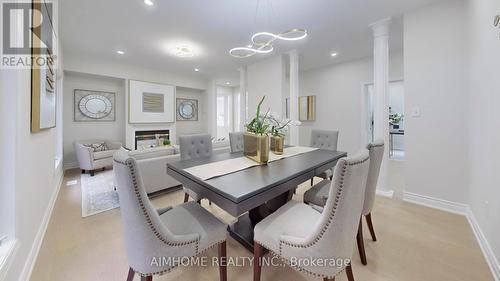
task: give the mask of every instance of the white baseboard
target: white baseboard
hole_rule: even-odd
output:
[[[6,275],[7,271],[10,267],[13,261],[18,248],[19,244],[18,240],[15,240],[7,242],[0,248],[0,256],[3,255],[3,257],[0,257],[0,280],[5,280]]]
[[[57,182],[56,188],[51,196],[48,206],[45,212],[43,217],[42,222],[39,228],[25,263],[22,271],[20,275],[19,281],[29,281],[33,270],[46,232],[59,192],[64,176],[62,172]]]
[[[470,208],[468,208],[466,216],[474,234],[478,242],[493,275],[496,281],[500,281],[500,264],[493,251],[489,243],[483,233],[475,217],[475,216]]]
[[[376,192],[377,195],[388,198],[393,198],[394,192],[393,190],[383,190],[377,189]]]
[[[405,192],[403,196],[404,201],[448,212],[465,216],[468,221],[485,258],[496,281],[500,281],[500,265],[489,243],[483,233],[469,205],[449,201],[431,197],[408,192]]]
[[[71,162],[69,163],[64,163],[63,168],[64,166],[64,170],[67,170],[79,168],[79,166],[78,162]]]
[[[431,197],[417,194],[408,192],[404,192],[403,197],[403,201],[409,202],[420,205],[448,212],[462,215],[466,216],[469,206],[465,204],[453,202],[441,199]]]

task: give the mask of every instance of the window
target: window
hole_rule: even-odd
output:
[[[217,140],[229,140],[229,132],[234,131],[233,124],[233,88],[220,86],[217,89]]]

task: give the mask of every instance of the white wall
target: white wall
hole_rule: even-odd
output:
[[[364,84],[373,82],[373,58],[367,58],[365,59],[357,60],[300,73],[299,78],[300,96],[316,95],[316,121],[309,121],[303,122],[299,128],[300,142],[301,145],[309,145],[311,129],[340,130],[339,137],[338,149],[349,153],[353,153],[360,149],[366,142],[362,135],[363,113],[362,101]],[[403,78],[403,60],[402,53],[397,52],[390,55],[390,64],[389,71],[391,80]]]
[[[190,134],[203,133],[207,133],[208,131],[207,113],[206,104],[205,100],[206,96],[205,92],[199,90],[187,88],[177,87],[176,90],[176,98],[183,98],[194,99],[198,100],[198,121],[176,121],[176,130],[177,138],[182,135]]]
[[[64,158],[64,165],[65,169],[78,167],[77,161],[73,145],[74,141],[90,139],[101,139],[125,143],[125,109],[125,95],[124,80],[122,79],[71,72],[66,72],[64,86],[63,113],[64,123],[63,136]],[[114,92],[116,101],[115,106],[115,121],[98,122],[74,122],[74,89],[92,90],[110,92]]]
[[[203,90],[207,89],[207,80],[204,78],[195,74],[188,76],[165,72],[153,69],[149,69],[126,64],[121,64],[100,60],[85,59],[73,56],[65,57],[64,69],[68,71],[87,73],[104,76],[143,81],[160,83]]]
[[[499,186],[500,180],[500,174],[498,170],[500,166],[500,130],[500,113],[499,109],[500,101],[500,28],[494,28],[492,24],[494,16],[500,13],[500,1],[494,0],[471,1],[469,3],[470,36],[468,42],[470,49],[470,71],[469,96],[467,100],[469,107],[468,124],[469,132],[468,136],[470,160],[469,165],[469,190],[468,194],[472,211],[489,243],[492,251],[496,257],[496,274],[500,277],[500,270],[498,262],[500,258],[500,190]]]
[[[279,55],[247,66],[247,81],[248,103],[248,116],[251,120],[255,115],[256,107],[263,95],[267,96],[261,108],[263,115],[269,108],[272,112],[281,116],[284,112],[283,105],[283,85],[285,72],[283,60],[282,56]]]
[[[465,18],[466,14],[466,7],[463,1],[448,1],[404,16],[404,45],[406,126],[405,183],[406,191],[459,203],[466,203],[468,175],[465,164],[468,160],[467,143],[467,70],[467,38],[464,33],[458,31],[467,29]],[[416,107],[420,108],[421,116],[417,118],[411,116],[411,110]]]

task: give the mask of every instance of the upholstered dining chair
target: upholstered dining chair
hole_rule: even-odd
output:
[[[254,233],[254,281],[260,281],[261,267],[259,261],[262,255],[263,247],[269,250],[295,269],[328,280],[334,280],[337,275],[345,270],[349,281],[354,281],[350,260],[360,217],[362,212],[369,164],[369,151],[363,150],[352,157],[340,159],[334,169],[329,195],[323,212],[318,212],[310,206],[296,201],[290,201],[282,207],[264,219],[255,226]],[[335,261],[335,267],[329,263],[325,266],[319,266],[315,263],[308,262],[305,260],[320,259],[324,261]]]
[[[213,151],[211,138],[211,134],[194,134],[192,135],[184,135],[179,137],[180,152],[180,156],[181,160],[196,159],[202,158],[209,157],[213,155]],[[195,201],[199,203],[202,198],[196,193],[192,190],[184,186],[183,185],[184,194],[184,202],[188,202],[189,196]]]
[[[384,151],[384,144],[383,140],[377,140],[367,145],[370,157],[370,162],[366,185],[366,189],[363,209],[362,214],[365,218],[373,241],[376,241],[376,237],[371,216],[374,204],[376,192],[376,188],[380,169]],[[313,204],[319,206],[325,206],[327,199],[329,195],[330,181],[324,180],[315,185],[304,194],[304,202],[308,204]],[[367,263],[366,255],[364,246],[362,221],[360,218],[357,239],[358,248],[362,264],[366,265]]]
[[[229,133],[229,137],[230,143],[231,153],[244,151],[242,150],[244,149],[243,136],[244,132],[231,132]]]
[[[135,159],[128,156],[126,152],[120,151],[114,155],[114,167],[116,178],[123,224],[125,249],[130,267],[127,281],[132,281],[135,274],[139,274],[142,281],[152,281],[153,275],[160,275],[168,272],[175,268],[180,260],[199,255],[211,247],[218,246],[219,250],[219,259],[226,259],[226,226],[220,221],[197,203],[193,202],[186,203],[170,208],[156,210],[148,199],[139,170]],[[220,266],[220,281],[227,281],[227,270],[225,266]]]
[[[329,150],[337,150],[339,131],[313,129],[311,132],[311,137],[310,146],[322,149]],[[331,178],[333,173],[331,169],[329,169],[317,176],[324,179]],[[311,178],[311,187],[313,184],[313,178]]]

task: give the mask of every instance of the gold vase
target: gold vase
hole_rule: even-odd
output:
[[[284,137],[282,136],[271,136],[270,139],[270,148],[273,153],[279,155],[283,154],[284,144]]]
[[[244,135],[244,155],[249,158],[261,164],[267,163],[269,159],[269,137],[266,135],[259,135],[251,133],[246,132]]]

